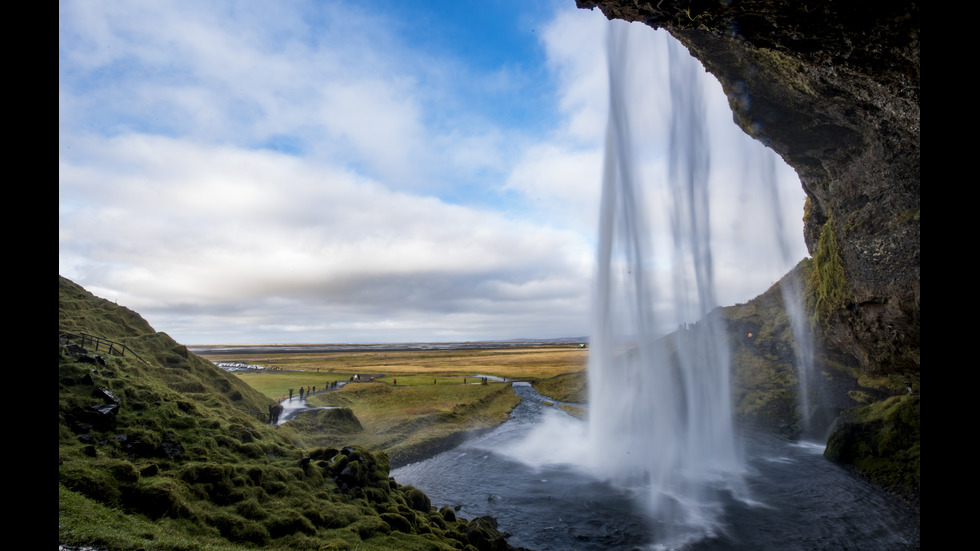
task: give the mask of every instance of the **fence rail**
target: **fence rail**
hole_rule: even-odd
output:
[[[75,340],[79,346],[86,348],[94,345],[95,352],[100,352],[104,346],[106,354],[125,356],[127,352],[139,360],[148,365],[153,365],[142,358],[126,345],[103,338],[85,333],[60,333],[60,340],[67,344],[72,344]]]

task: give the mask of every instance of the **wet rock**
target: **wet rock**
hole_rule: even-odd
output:
[[[131,456],[142,457],[152,457],[157,455],[157,445],[146,437],[139,435],[131,437],[125,434],[120,434],[115,437],[117,442],[121,444],[121,449]]]
[[[92,395],[94,397],[105,402],[110,402],[116,404],[120,402],[110,390],[106,388],[101,387],[93,390]]]
[[[508,551],[510,548],[502,534],[497,531],[497,523],[495,518],[487,516],[485,517],[479,517],[469,522],[467,526],[466,535],[469,544],[473,546],[480,551]]]
[[[79,355],[88,355],[88,350],[81,346],[77,344],[72,343],[67,345],[65,350],[68,354]]]
[[[102,366],[106,365],[105,359],[98,355],[80,355],[75,358],[78,362]]]
[[[118,405],[114,404],[107,404],[103,405],[98,405],[87,408],[79,406],[71,409],[65,413],[66,423],[70,429],[77,433],[86,433],[92,430],[104,432],[113,430],[116,426],[116,415],[118,412]]]

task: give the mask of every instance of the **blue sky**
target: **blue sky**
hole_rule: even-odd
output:
[[[59,272],[92,292],[137,311],[157,329],[185,344],[442,341],[577,336],[588,335],[606,114],[608,107],[605,37],[610,24],[598,11],[578,10],[572,1],[424,2],[373,0],[369,1],[211,2],[173,1],[119,2],[63,1],[59,3]],[[711,131],[720,144],[712,154],[713,177],[718,179],[717,235],[718,299],[725,305],[756,297],[806,254],[802,241],[802,192],[793,172],[777,161],[781,208],[790,251],[780,255],[760,217],[743,215],[760,208],[745,159],[775,157],[735,128],[719,85],[706,75]],[[662,157],[666,34],[630,24],[645,61],[637,102],[653,181]]]

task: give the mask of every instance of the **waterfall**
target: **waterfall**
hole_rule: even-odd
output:
[[[717,522],[719,485],[738,487],[744,469],[734,434],[729,380],[730,364],[724,325],[717,315],[709,220],[708,181],[711,160],[696,65],[670,42],[670,145],[666,181],[650,187],[641,174],[645,159],[635,149],[629,98],[631,63],[628,45],[630,25],[611,25],[608,46],[610,104],[602,191],[593,328],[588,369],[590,392],[589,442],[601,457],[604,471],[622,487],[638,488],[658,526],[657,541],[700,536]],[[668,220],[668,238],[651,234],[651,220]],[[669,336],[665,328],[678,329]],[[656,196],[646,196],[654,188]]]
[[[790,321],[794,338],[798,383],[798,409],[800,417],[800,424],[804,435],[808,434],[813,428],[811,421],[811,414],[809,381],[811,377],[814,353],[814,344],[808,318],[803,305],[802,282],[797,272],[793,271],[782,280],[780,289],[787,315]]]

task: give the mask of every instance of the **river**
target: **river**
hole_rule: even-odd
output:
[[[486,515],[497,517],[500,531],[510,533],[509,544],[538,551],[559,550],[680,549],[695,551],[722,550],[902,550],[919,548],[919,517],[898,499],[823,458],[823,444],[808,442],[790,442],[760,433],[740,436],[747,465],[744,488],[736,495],[719,480],[716,505],[719,510],[713,525],[670,526],[671,521],[647,514],[636,497],[641,488],[616,488],[574,458],[602,452],[584,447],[586,424],[564,413],[525,383],[514,383],[514,391],[523,399],[509,420],[490,433],[427,460],[392,470],[392,476],[400,483],[423,489],[435,505],[458,507],[457,515],[469,519]]]

